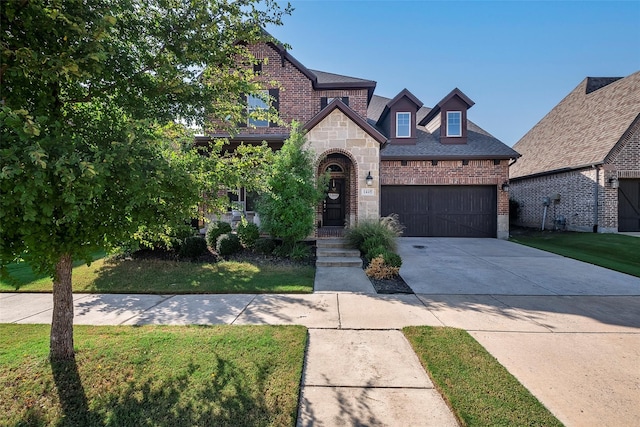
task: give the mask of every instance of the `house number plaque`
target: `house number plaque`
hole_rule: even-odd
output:
[[[374,196],[375,194],[375,190],[372,188],[362,188],[361,190],[361,194],[364,196]]]

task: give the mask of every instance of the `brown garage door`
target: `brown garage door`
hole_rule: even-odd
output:
[[[640,231],[640,179],[619,179],[618,204],[618,230],[621,232]]]
[[[399,215],[401,222],[406,226],[403,236],[446,237],[496,237],[497,221],[497,200],[496,187],[492,186],[383,186],[381,192],[381,211],[383,216],[395,213]]]

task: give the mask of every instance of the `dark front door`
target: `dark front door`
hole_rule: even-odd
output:
[[[344,179],[331,179],[329,188],[329,192],[323,203],[323,226],[344,226],[345,218],[344,205],[345,207]]]
[[[383,186],[381,193],[381,209],[383,217],[394,212],[399,215],[400,222],[406,227],[402,236],[441,237],[496,237],[497,221],[497,195],[495,186]]]
[[[619,179],[618,200],[618,231],[623,232],[631,232],[640,231],[640,179]]]

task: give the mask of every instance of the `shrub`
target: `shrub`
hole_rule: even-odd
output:
[[[383,256],[385,263],[386,264],[392,267],[397,268],[399,269],[402,265],[402,260],[400,256],[396,253],[387,251]]]
[[[269,238],[258,238],[256,241],[254,246],[257,251],[264,254],[272,254],[276,247],[276,244],[274,240]]]
[[[365,239],[359,248],[365,255],[370,253],[374,249],[380,247],[385,248],[387,243],[386,239],[385,239],[378,235],[373,235],[375,236],[370,236]]]
[[[363,221],[354,227],[347,230],[345,235],[345,239],[350,247],[358,249],[366,253],[363,247],[365,240],[370,239],[377,239],[379,245],[391,250],[396,250],[397,246],[396,238],[401,234],[404,227],[401,225],[396,214],[376,220]]]
[[[294,246],[291,250],[289,256],[292,260],[303,261],[309,258],[311,254],[310,247],[304,243],[298,242]]]
[[[231,226],[229,223],[222,221],[215,221],[210,224],[207,230],[206,235],[206,241],[209,246],[217,249],[217,243],[219,236],[226,233],[230,233],[232,230]]]
[[[263,193],[257,207],[261,220],[262,229],[273,237],[280,238],[287,251],[291,251],[296,242],[306,238],[313,230],[316,214],[317,204],[324,198],[323,189],[324,178],[315,178],[314,153],[306,144],[306,139],[299,123],[294,121],[291,125],[290,137],[285,141],[283,147],[277,152],[271,169],[272,173],[267,179],[268,192]]]
[[[381,255],[373,259],[365,271],[366,275],[380,280],[385,279],[390,279],[399,274],[399,268],[390,266],[386,264],[384,259]]]
[[[205,238],[198,236],[191,236],[184,239],[182,244],[180,246],[180,256],[189,258],[194,259],[206,253],[207,249],[207,244]]]
[[[219,255],[225,256],[233,254],[239,252],[242,248],[240,240],[236,234],[227,233],[219,236],[216,245],[216,250]]]
[[[371,249],[367,252],[365,253],[365,257],[369,263],[372,259],[384,254],[388,252],[388,251],[385,247],[381,246],[378,246]]]
[[[237,231],[238,236],[243,246],[247,248],[254,248],[255,244],[259,237],[259,228],[256,224],[247,222],[247,221],[244,217],[241,222],[238,226]]]

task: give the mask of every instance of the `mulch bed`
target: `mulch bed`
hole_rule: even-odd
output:
[[[378,294],[414,294],[413,290],[408,286],[402,277],[399,275],[391,279],[377,279],[367,276]],[[367,264],[367,260],[363,255],[361,258],[363,262],[363,269],[366,269]]]
[[[395,277],[397,278],[380,280],[369,277],[370,280],[375,289],[378,294],[414,294],[413,290],[409,287],[401,276]]]

